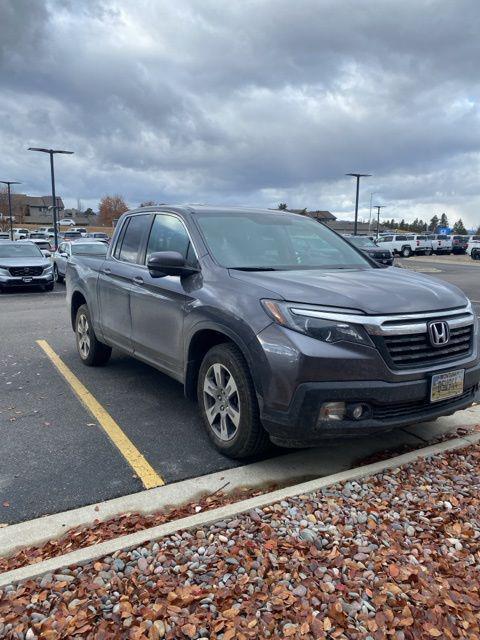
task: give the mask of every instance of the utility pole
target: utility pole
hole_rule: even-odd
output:
[[[369,219],[368,233],[370,236],[371,228],[372,210],[372,203],[373,195],[374,195],[378,192],[371,192],[370,195],[370,200]]]
[[[377,239],[378,241],[379,234],[380,216],[380,210],[383,208],[385,208],[385,205],[375,205],[375,207],[377,210],[377,231],[376,233]]]
[[[361,177],[369,177],[372,175],[370,174],[352,173],[348,173],[344,175],[352,176],[356,178],[356,194],[355,207],[354,230],[354,235],[357,235],[358,225],[358,214],[359,192],[359,185]]]
[[[55,149],[39,148],[28,148],[28,150],[41,152],[49,154],[50,158],[51,183],[52,193],[53,219],[54,230],[54,234],[55,250],[58,246],[58,236],[57,213],[57,203],[55,189],[54,162],[53,158],[54,154],[72,154],[75,152]]]
[[[13,242],[13,220],[12,214],[11,191],[11,185],[14,184],[21,184],[21,182],[15,181],[5,181],[1,180],[0,183],[7,184],[8,200],[9,213],[10,233],[10,238]]]

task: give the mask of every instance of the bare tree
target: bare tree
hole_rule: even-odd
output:
[[[128,207],[122,196],[118,195],[107,195],[102,198],[99,204],[99,220],[102,225],[112,225],[114,220],[120,217],[124,212],[128,210]]]

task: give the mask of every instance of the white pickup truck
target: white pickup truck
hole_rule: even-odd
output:
[[[427,236],[431,241],[433,252],[437,254],[445,253],[450,254],[453,248],[453,243],[452,236],[448,235],[438,234],[431,234]]]
[[[377,243],[381,248],[388,249],[395,255],[399,255],[403,257],[408,257],[416,252],[417,246],[414,234],[392,234],[390,235],[385,235],[379,236]]]
[[[468,239],[468,243],[466,247],[466,254],[470,256],[473,260],[480,260],[480,236],[472,236]]]

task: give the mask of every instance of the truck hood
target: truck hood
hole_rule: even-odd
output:
[[[5,268],[21,266],[24,267],[26,266],[31,267],[35,266],[36,267],[40,266],[44,267],[50,266],[50,261],[49,261],[43,257],[16,257],[12,258],[0,258],[0,268]]]
[[[433,278],[404,269],[391,267],[386,269],[300,270],[269,272],[246,272],[230,270],[232,277],[251,285],[256,285],[266,290],[265,295],[289,301],[359,310],[370,315],[398,314],[437,311],[466,306],[467,298],[461,290],[454,286]]]

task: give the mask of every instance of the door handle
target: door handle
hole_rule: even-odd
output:
[[[144,282],[143,278],[136,276],[138,277],[134,277],[133,280],[134,283],[140,285],[144,283]]]
[[[109,274],[111,274],[111,269],[107,268],[103,269],[103,272],[108,275]]]

